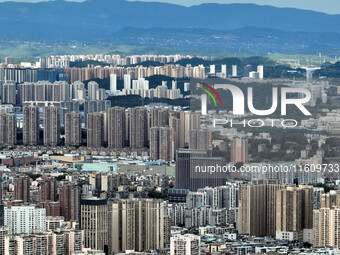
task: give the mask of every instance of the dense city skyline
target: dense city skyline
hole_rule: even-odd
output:
[[[235,0],[167,0],[138,2],[131,0],[90,0],[79,3],[58,0],[47,2],[35,0],[17,3],[0,0],[0,203],[0,255],[177,255],[320,254],[331,255],[340,254],[340,36],[338,29],[340,15],[327,14],[340,12],[340,3],[331,0],[321,3],[314,0],[303,1],[241,0],[229,5],[210,4],[194,5],[208,2],[231,3]],[[283,6],[303,9],[279,8]],[[306,9],[328,12],[314,12]]]
[[[337,67],[337,58],[327,67],[316,63],[305,66],[290,61],[285,68],[264,57],[236,58],[220,58],[190,55],[144,55],[90,54],[86,55],[64,55],[39,57],[37,62],[19,62],[13,57],[6,57],[0,67],[1,93],[0,118],[0,160],[3,169],[0,201],[0,253],[22,255],[32,250],[36,254],[68,254],[97,255],[128,254],[129,249],[140,255],[152,254],[177,255],[207,255],[215,248],[242,253],[278,250],[288,254],[291,246],[298,252],[337,251],[340,247],[338,226],[340,214],[339,147],[340,86],[335,85],[332,79],[319,79],[317,75],[323,72],[332,77],[328,68]],[[281,84],[281,104],[283,99],[282,91],[304,93],[307,99],[304,106],[314,113],[306,117],[295,111],[289,117],[280,111],[259,116],[259,106],[268,108],[268,98],[277,103],[275,92]],[[236,113],[233,102],[244,104],[242,97],[233,98],[235,91],[242,94],[244,89],[254,101],[249,103],[247,112]],[[303,110],[295,101],[305,100],[296,94],[290,103]],[[250,87],[262,92],[253,99],[250,95]],[[232,91],[231,95],[225,92],[224,85]],[[218,98],[221,104],[212,104]]]

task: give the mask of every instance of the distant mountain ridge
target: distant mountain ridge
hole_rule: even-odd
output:
[[[163,28],[197,28],[227,31],[251,26],[286,31],[321,32],[339,32],[340,15],[332,15],[310,11],[288,8],[279,8],[268,6],[260,6],[253,4],[203,4],[195,6],[187,7],[172,4],[152,2],[132,2],[121,0],[89,0],[84,2],[51,1],[47,2],[31,3],[6,2],[0,3],[0,39],[49,40],[83,40],[110,39],[114,33],[125,27],[135,27],[143,29],[156,27]]]
[[[164,54],[173,53],[219,55],[263,55],[274,52],[316,54],[320,51],[325,54],[340,55],[340,33],[338,28],[340,23],[340,15],[332,15],[311,11],[288,8],[281,8],[251,4],[204,4],[188,7],[165,3],[116,0],[88,0],[84,2],[69,2],[61,0],[35,3],[15,2],[0,2],[0,51],[6,46],[6,55],[11,54],[12,47],[7,48],[6,43],[17,46],[18,52],[22,50],[23,41],[41,42],[61,54],[67,54],[62,48],[58,50],[59,45],[78,42],[77,47],[83,43],[101,49],[114,49],[137,53],[155,53]]]

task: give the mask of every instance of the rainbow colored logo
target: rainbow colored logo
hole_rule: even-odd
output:
[[[211,86],[207,84],[203,83],[199,83],[209,89],[215,94],[219,101],[221,106],[223,105],[222,102],[222,101],[219,95],[215,89]],[[201,90],[205,92],[211,97],[214,102],[215,106],[217,106],[217,102],[215,98],[212,93],[208,90],[204,88],[200,87]]]

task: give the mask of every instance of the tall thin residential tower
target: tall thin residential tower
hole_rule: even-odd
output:
[[[80,146],[81,144],[81,113],[79,112],[69,112],[65,114],[65,145],[68,146]]]
[[[24,145],[38,145],[39,141],[39,108],[36,106],[25,106],[23,110],[23,141]]]
[[[60,108],[56,106],[52,105],[50,106],[45,107],[44,112],[44,145],[49,146],[57,146],[60,142]]]
[[[126,135],[125,132],[126,128],[125,113],[125,108],[119,107],[114,107],[109,109],[108,114],[108,147],[113,148],[124,148],[125,146]]]

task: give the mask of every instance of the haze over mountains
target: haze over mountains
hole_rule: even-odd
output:
[[[25,40],[64,41],[71,40],[91,42],[98,41],[105,41],[137,45],[152,45],[178,47],[205,47],[210,46],[226,48],[241,47],[245,49],[252,47],[264,50],[280,50],[299,49],[306,51],[325,50],[332,51],[340,49],[340,34],[338,34],[340,21],[340,15],[332,15],[310,11],[287,8],[279,8],[268,6],[259,6],[252,4],[205,4],[189,7],[163,3],[147,2],[132,2],[121,0],[90,0],[83,2],[69,2],[55,1],[35,3],[26,3],[8,2],[0,3],[0,40]]]

